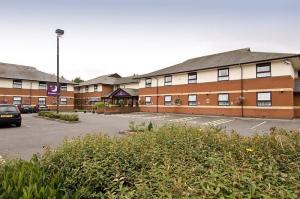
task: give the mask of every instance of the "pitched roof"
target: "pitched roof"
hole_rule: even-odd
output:
[[[127,76],[129,77],[124,77],[118,78],[115,82],[115,84],[119,84],[134,83],[138,83],[138,81],[137,76]]]
[[[107,95],[101,96],[105,98],[111,97],[118,93],[118,92],[123,91],[130,95],[131,96],[138,96],[139,94],[138,89],[124,88],[118,88],[118,89],[112,92],[105,94]]]
[[[78,85],[79,86],[83,86],[97,84],[107,84],[111,85],[115,84],[115,82],[118,78],[122,77],[116,73],[112,74],[104,75],[88,80],[83,82]]]
[[[41,81],[52,82],[56,82],[56,75],[54,75],[37,70],[35,67],[26,66],[22,65],[11,64],[5,63],[1,63],[0,61],[0,77],[5,78],[13,79],[30,80]],[[60,82],[62,83],[77,84],[75,83],[67,80],[63,78],[60,78]]]
[[[293,57],[299,56],[299,54],[278,53],[258,52],[252,52],[249,47],[244,49],[240,49],[211,55],[190,59],[184,62],[165,68],[146,74],[139,76],[142,77],[148,77],[176,73],[192,71],[207,69],[240,64],[253,63],[261,61],[268,61],[276,59],[284,58]]]

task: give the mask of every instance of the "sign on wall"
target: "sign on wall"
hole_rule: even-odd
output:
[[[48,83],[47,86],[47,95],[50,96],[55,96],[59,95],[60,91],[60,87],[55,84],[57,83]]]

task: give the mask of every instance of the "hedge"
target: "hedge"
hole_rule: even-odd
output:
[[[66,140],[55,150],[49,150],[41,158],[33,158],[30,162],[18,160],[10,161],[0,167],[0,198],[41,198],[45,197],[54,198],[173,198],[300,198],[300,131],[291,131],[272,129],[269,134],[257,135],[250,137],[244,137],[236,133],[226,134],[214,128],[209,128],[205,130],[183,126],[165,126],[155,130],[121,138],[111,138],[98,134]]]
[[[54,112],[48,111],[42,111],[37,114],[42,117],[46,117],[50,118],[63,120],[66,121],[79,121],[79,119],[78,115],[74,114],[66,114],[58,113],[58,114]]]

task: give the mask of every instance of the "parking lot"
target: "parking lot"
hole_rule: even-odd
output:
[[[300,129],[300,119],[290,120],[274,120],[266,119],[244,118],[225,117],[201,116],[194,115],[172,114],[137,113],[125,114],[106,115],[87,113],[78,113],[81,122],[77,123],[71,124],[48,120],[35,117],[37,114],[26,114],[22,116],[23,120],[22,127],[0,127],[0,155],[11,156],[19,156],[25,159],[29,159],[34,153],[41,152],[43,146],[56,147],[66,137],[72,137],[81,136],[88,133],[102,133],[111,136],[122,136],[118,133],[128,129],[128,125],[130,121],[140,122],[147,121],[147,122],[151,121],[158,126],[167,123],[181,123],[200,127],[213,126],[223,127],[228,132],[234,130],[243,135],[251,135],[255,133],[262,133],[266,132],[272,127],[292,129]]]

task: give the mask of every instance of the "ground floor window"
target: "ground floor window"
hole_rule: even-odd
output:
[[[13,98],[13,103],[14,105],[18,105],[22,104],[22,97],[16,96],[14,97]]]
[[[38,100],[38,105],[42,106],[46,105],[46,98],[44,97],[39,97]]]
[[[66,105],[67,103],[67,98],[65,97],[61,97],[60,100],[60,105]]]
[[[218,97],[218,105],[221,106],[229,106],[229,94],[227,93],[222,93],[224,94],[219,94]]]
[[[257,106],[262,107],[267,107],[272,106],[271,93],[272,92],[261,92],[257,93]]]
[[[197,104],[197,96],[195,95],[189,95],[188,98],[188,105],[191,106],[196,106]]]
[[[151,96],[146,96],[145,99],[145,104],[147,105],[151,105]]]
[[[171,105],[172,105],[172,96],[165,96],[164,99],[164,104],[168,106]]]

